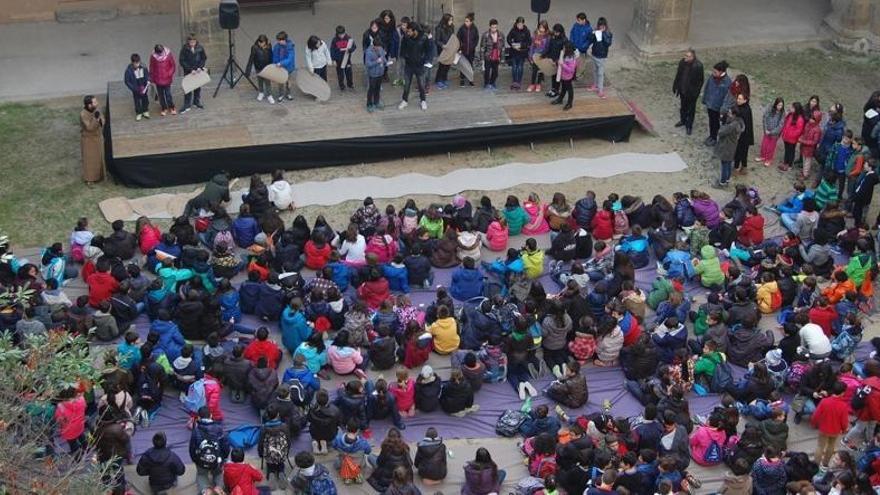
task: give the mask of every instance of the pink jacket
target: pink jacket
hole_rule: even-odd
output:
[[[149,70],[151,81],[158,86],[171,86],[176,69],[176,62],[174,56],[167,47],[162,54],[157,54],[153,52],[150,58]]]
[[[146,255],[158,245],[161,239],[161,230],[157,227],[148,224],[140,233],[139,238],[139,246],[142,253]]]
[[[804,130],[802,136],[800,137],[801,153],[804,158],[811,158],[814,156],[816,148],[821,139],[822,131],[820,123],[810,121],[805,124]]]
[[[365,251],[367,254],[372,253],[376,255],[380,264],[389,263],[397,253],[398,249],[398,243],[390,236],[386,234],[385,239],[377,235],[372,236],[368,241]]]
[[[574,79],[577,66],[577,58],[571,57],[573,58],[564,58],[562,62],[561,69],[561,79],[564,81],[569,81]]]
[[[68,441],[77,439],[85,432],[85,419],[86,403],[83,397],[80,395],[72,399],[59,403],[56,408],[54,418],[59,427],[59,434],[63,440]]]
[[[509,233],[507,228],[502,226],[501,223],[496,220],[489,224],[486,234],[489,249],[493,251],[504,251],[506,250],[509,237]]]
[[[332,344],[328,350],[328,359],[335,373],[342,375],[347,375],[352,373],[358,365],[364,361],[360,350],[350,347],[338,347]]]
[[[389,388],[390,391],[395,397],[398,409],[401,412],[410,410],[414,405],[415,395],[414,380],[409,378],[406,382],[405,387],[401,387],[397,382],[393,383]]]
[[[708,466],[720,464],[723,458],[722,452],[727,439],[726,434],[723,430],[712,428],[708,426],[700,426],[695,430],[690,439],[690,444],[691,456],[696,463],[702,466]],[[718,462],[706,462],[705,455],[713,441],[717,444],[719,457]]]
[[[206,404],[210,411],[213,421],[222,421],[224,417],[221,407],[221,401],[222,387],[218,381],[213,377],[205,373],[204,378],[204,383]]]
[[[549,232],[549,225],[545,217],[546,209],[546,205],[533,203],[533,202],[528,201],[523,204],[523,207],[529,217],[529,221],[522,229],[522,234],[528,236],[543,234]]]
[[[791,144],[796,144],[799,140],[804,131],[805,123],[803,116],[797,116],[797,120],[792,124],[793,114],[789,113],[785,118],[781,135],[784,142]]]

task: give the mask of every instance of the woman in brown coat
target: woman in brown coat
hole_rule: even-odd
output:
[[[97,99],[92,95],[87,95],[84,99],[84,107],[80,115],[81,133],[81,146],[83,169],[83,180],[87,183],[99,182],[103,179],[105,166],[104,143],[103,134],[104,118],[98,109]]]

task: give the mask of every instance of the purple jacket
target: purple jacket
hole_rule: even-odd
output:
[[[695,215],[704,225],[710,229],[714,228],[722,222],[719,216],[719,208],[716,202],[710,199],[693,199],[691,202]]]
[[[493,492],[499,492],[501,485],[498,481],[497,473],[493,478],[491,469],[477,469],[470,461],[464,466],[465,478],[465,483],[462,487],[461,491],[461,495],[486,495]]]

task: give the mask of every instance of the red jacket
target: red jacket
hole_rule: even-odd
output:
[[[139,246],[142,253],[146,255],[160,242],[162,233],[160,229],[152,225],[146,225],[141,231],[139,235]]]
[[[108,300],[117,289],[119,285],[117,280],[108,272],[95,272],[88,277],[87,282],[89,289],[89,304],[93,307],[97,308],[101,302]]]
[[[832,326],[833,323],[838,317],[837,313],[833,306],[824,307],[817,306],[811,309],[810,308],[808,315],[811,322],[820,326],[825,334],[829,338],[833,337]]]
[[[157,55],[154,51],[150,58],[149,71],[151,81],[158,86],[171,86],[176,68],[176,60],[170,50],[166,47],[162,54]]]
[[[384,277],[374,281],[367,281],[357,288],[357,294],[359,299],[371,309],[378,309],[382,302],[391,296],[388,281]]]
[[[804,130],[805,124],[803,116],[797,116],[797,118],[792,124],[793,114],[789,113],[785,118],[781,135],[784,142],[791,144],[797,144]]]
[[[269,267],[258,264],[256,260],[252,260],[247,267],[247,272],[256,271],[259,275],[259,280],[263,282],[267,281],[270,273]]]
[[[820,433],[829,436],[838,436],[849,430],[849,413],[850,405],[841,397],[832,395],[820,401],[815,411],[811,417],[811,425],[817,428]]]
[[[259,495],[259,492],[255,486],[255,483],[263,480],[263,476],[261,472],[249,464],[244,462],[241,463],[229,462],[223,466],[223,479],[227,493],[232,493],[237,486],[241,491],[241,495]]]
[[[599,240],[607,240],[613,237],[614,222],[612,213],[604,210],[600,210],[596,214],[591,222],[593,238]]]
[[[821,139],[822,130],[819,122],[808,121],[804,127],[804,131],[800,139],[801,148],[801,153],[804,158],[811,158],[814,156],[816,147]]]
[[[66,401],[60,402],[57,406],[54,415],[54,419],[59,427],[59,435],[63,440],[68,441],[77,439],[85,432],[86,410],[86,402],[82,395],[78,396]]]
[[[760,245],[764,239],[764,226],[765,220],[759,213],[758,215],[746,216],[737,234],[737,242],[746,247]]]
[[[397,253],[398,249],[398,243],[392,239],[389,242],[381,236],[375,235],[368,240],[365,250],[365,254],[373,253],[377,256],[379,265],[391,262]]]
[[[331,251],[330,243],[325,243],[321,248],[317,247],[313,241],[310,240],[306,242],[304,249],[305,253],[305,266],[310,269],[317,270],[323,269],[326,264],[328,263]]]
[[[260,357],[266,357],[268,364],[271,369],[276,369],[279,362],[282,356],[282,352],[277,344],[269,340],[262,341],[258,340],[254,340],[244,349],[243,357],[251,362],[255,367]]]
[[[865,407],[855,412],[858,420],[865,421],[880,421],[880,377],[869,377],[863,380],[863,385],[867,385],[872,387],[872,392],[868,396]]]

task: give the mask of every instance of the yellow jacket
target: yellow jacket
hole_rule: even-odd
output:
[[[460,338],[458,334],[456,321],[453,317],[448,317],[437,320],[428,327],[428,331],[433,337],[435,350],[440,354],[449,354],[458,349],[460,342]]]
[[[544,252],[543,250],[538,249],[532,252],[524,250],[522,251],[521,256],[524,266],[524,272],[529,279],[535,279],[541,276],[543,272]]]
[[[778,308],[773,308],[773,295],[779,291],[777,282],[774,281],[761,284],[757,286],[757,304],[761,312],[765,314],[771,313]]]

